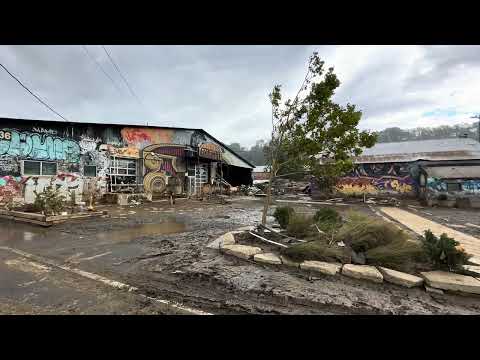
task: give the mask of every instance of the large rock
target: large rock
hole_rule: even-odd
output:
[[[480,281],[471,276],[467,276],[443,271],[432,271],[428,272],[423,272],[420,274],[424,277],[426,284],[434,288],[446,290],[456,291],[476,294],[480,294]]]
[[[281,259],[275,254],[271,253],[262,253],[254,255],[254,261],[262,263],[273,264],[277,265],[281,265],[282,263]]]
[[[227,232],[221,236],[216,239],[208,245],[207,244],[207,248],[217,249],[222,248],[226,245],[231,245],[235,244],[235,240],[234,236],[232,232]]]
[[[443,294],[443,290],[430,287],[426,285],[425,286],[425,290],[430,293],[439,294]]]
[[[468,260],[471,264],[475,265],[480,266],[480,257],[472,257]]]
[[[476,265],[464,265],[463,268],[465,270],[471,275],[472,275],[475,277],[480,277],[480,266]]]
[[[342,264],[338,263],[332,263],[317,261],[304,261],[304,262],[300,264],[300,268],[304,270],[307,270],[314,271],[329,275],[335,275],[339,273],[342,267]]]
[[[409,274],[390,269],[382,267],[379,267],[379,269],[382,274],[385,281],[398,285],[403,286],[410,288],[422,285],[424,281],[423,278]]]
[[[377,283],[383,283],[383,277],[381,273],[374,266],[364,265],[345,264],[342,269],[342,274],[353,278],[360,279],[368,280]]]
[[[280,258],[282,262],[282,264],[288,266],[298,268],[300,267],[300,263],[292,260],[287,257],[280,255]]]
[[[243,245],[224,245],[223,248],[224,252],[230,255],[245,259],[249,259],[255,255],[261,253],[262,249],[258,247],[249,246]]]

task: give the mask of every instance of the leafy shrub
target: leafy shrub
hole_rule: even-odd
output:
[[[315,214],[313,218],[320,230],[325,232],[330,233],[334,232],[337,228],[341,226],[342,219],[340,215],[336,210],[329,208],[323,208],[318,210]]]
[[[364,252],[379,246],[386,245],[396,240],[407,240],[407,236],[402,230],[387,222],[382,220],[368,217],[362,214],[355,213],[351,213],[348,218],[346,223],[340,229],[337,235],[337,240],[342,241],[349,246],[356,252]]]
[[[332,222],[339,222],[341,221],[341,217],[339,213],[334,209],[330,208],[321,208],[315,213],[314,218],[313,216],[315,222],[327,222],[325,221]]]
[[[339,247],[335,245],[329,246],[326,241],[318,240],[296,244],[282,250],[282,254],[295,261],[314,260],[332,262],[350,263],[350,255],[348,251],[345,247]]]
[[[460,270],[462,266],[467,263],[470,256],[465,253],[459,242],[447,236],[444,232],[439,238],[433,234],[430,230],[426,230],[422,239],[424,248],[428,257],[433,264],[440,269],[453,270]]]
[[[65,209],[66,196],[62,195],[58,188],[54,185],[52,180],[49,185],[44,188],[42,192],[34,191],[35,197],[34,204],[33,204],[36,211],[40,211],[46,215],[53,215],[61,213]]]
[[[287,206],[283,207],[277,207],[273,215],[273,216],[277,221],[280,225],[284,230],[287,226],[289,222],[290,217],[294,214],[295,214],[295,210],[291,207]]]
[[[408,272],[414,270],[415,266],[417,262],[422,263],[427,261],[427,257],[421,243],[416,241],[400,239],[396,239],[390,243],[369,250],[365,253],[367,262],[370,265],[382,266],[402,271]]]
[[[314,229],[312,229],[313,219],[304,215],[300,214],[294,214],[289,216],[289,220],[286,231],[288,235],[301,239],[309,235]]]

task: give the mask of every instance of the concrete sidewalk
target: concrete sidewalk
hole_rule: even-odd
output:
[[[423,235],[425,230],[429,230],[438,237],[443,233],[444,233],[458,241],[465,249],[465,251],[475,257],[475,259],[480,259],[480,239],[448,227],[401,209],[393,207],[381,207],[380,210],[384,213],[402,224],[419,235]]]

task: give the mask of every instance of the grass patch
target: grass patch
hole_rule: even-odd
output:
[[[301,262],[305,260],[312,260],[332,262],[350,263],[350,256],[348,251],[343,247],[339,247],[335,245],[329,246],[324,240],[317,240],[304,243],[296,244],[288,248],[281,251],[282,254],[295,261]]]
[[[382,220],[373,218],[354,212],[353,212],[348,215],[347,221],[340,229],[336,237],[338,241],[342,241],[349,246],[356,252],[364,252],[377,247],[386,245],[397,240],[407,241],[407,236],[403,231],[392,224]]]
[[[301,214],[293,214],[290,218],[287,226],[286,231],[288,235],[296,238],[303,239],[308,236],[312,233],[314,229],[312,227],[313,223],[313,219],[311,217]]]
[[[426,254],[420,242],[416,241],[406,240],[400,237],[385,245],[379,246],[369,250],[365,254],[368,265],[374,265],[381,266],[405,272],[413,271],[416,263],[424,263],[428,262]]]

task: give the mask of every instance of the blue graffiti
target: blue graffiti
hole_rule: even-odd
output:
[[[14,130],[0,130],[0,155],[7,155],[38,160],[61,160],[74,163],[79,161],[80,155],[80,147],[75,141],[68,139],[61,138],[50,135],[25,132],[18,132]]]

